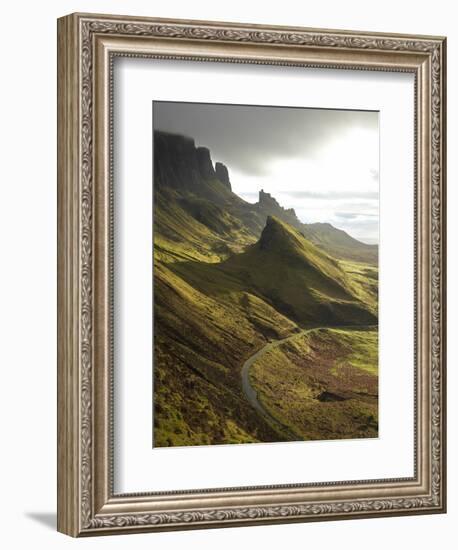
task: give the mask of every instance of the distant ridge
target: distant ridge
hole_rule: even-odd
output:
[[[302,223],[297,216],[293,208],[287,209],[281,206],[276,199],[262,189],[259,193],[259,201],[255,204],[263,214],[268,216],[272,215],[285,222],[291,225],[300,231],[312,242],[316,245],[332,255],[339,258],[356,261],[364,261],[372,264],[376,264],[378,260],[378,245],[369,245],[354,238],[344,231],[333,226],[329,223],[314,223],[310,224]]]

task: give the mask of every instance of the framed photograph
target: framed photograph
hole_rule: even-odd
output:
[[[434,513],[445,512],[445,38],[74,13],[58,20],[58,531],[74,536]]]

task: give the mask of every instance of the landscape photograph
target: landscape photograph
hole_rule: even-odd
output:
[[[153,448],[168,447],[378,438],[378,260],[379,230],[379,112],[290,107],[153,101],[153,392],[152,415]]]

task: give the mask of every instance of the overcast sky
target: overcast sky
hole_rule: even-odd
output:
[[[272,194],[283,207],[294,207],[298,216],[305,223],[328,222],[365,242],[378,243],[379,140],[378,112],[209,104],[154,102],[154,128],[186,135],[194,138],[197,146],[205,146],[210,149],[213,162],[222,161],[228,168],[233,191],[249,202],[257,202],[260,188]]]

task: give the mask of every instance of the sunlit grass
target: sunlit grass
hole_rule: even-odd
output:
[[[376,437],[378,433],[378,330],[356,330],[319,328],[294,337],[267,352],[251,366],[251,383],[258,393],[258,398],[270,413],[307,439],[322,439]]]

